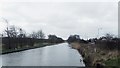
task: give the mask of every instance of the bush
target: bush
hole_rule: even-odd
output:
[[[96,45],[100,48],[105,49],[112,50],[120,48],[118,46],[118,40],[99,40],[95,43],[99,45]],[[119,42],[120,44],[120,41]]]

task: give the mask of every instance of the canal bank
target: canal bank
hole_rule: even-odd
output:
[[[21,48],[13,49],[2,50],[2,54],[7,54],[17,52],[28,50],[32,49],[39,48],[47,46],[55,45],[55,43],[53,44],[54,43],[50,43],[44,44],[38,43],[34,45],[35,46]],[[59,44],[61,43],[56,43]]]
[[[71,49],[67,43],[61,43],[63,44],[59,44],[52,46],[47,46],[42,48],[32,49],[24,51],[13,53],[6,54],[2,55],[2,58],[3,66],[72,66],[83,67],[85,66],[82,60],[82,58],[80,54],[79,54],[77,50],[73,49]],[[81,63],[80,61],[81,58]]]
[[[96,67],[105,68],[114,68],[112,67],[117,68],[119,67],[119,65],[120,61],[119,63],[119,57],[118,50],[107,50],[101,49],[95,46],[98,46],[95,44],[87,44],[75,42],[72,43],[70,43],[71,47],[74,49],[78,50],[78,52],[82,55],[84,62],[87,68],[88,67],[92,67],[90,66],[94,67],[98,68]]]

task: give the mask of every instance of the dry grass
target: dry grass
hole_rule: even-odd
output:
[[[72,48],[76,49],[80,51],[80,53],[84,54],[84,57],[82,57],[86,60],[87,59],[88,61],[88,58],[91,63],[90,66],[94,66],[98,63],[104,65],[106,65],[102,62],[118,57],[118,55],[119,57],[118,50],[104,50],[99,48],[94,44],[95,45],[91,44],[82,44],[74,42],[75,43],[71,43]]]

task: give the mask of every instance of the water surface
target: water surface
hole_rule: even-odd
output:
[[[19,52],[13,53],[2,55],[2,65],[5,66],[84,66],[84,63],[79,61],[81,60],[79,59],[82,59],[81,55],[77,52],[79,51],[70,48],[67,43],[61,43],[63,44],[59,44],[51,46],[50,46],[39,48],[28,50]]]

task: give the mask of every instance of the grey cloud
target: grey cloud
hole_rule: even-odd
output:
[[[25,2],[23,3],[9,3],[7,6],[5,3],[3,9],[2,7],[3,14],[1,15],[11,21],[10,22],[10,23],[16,25],[20,26],[26,29],[26,31],[30,32],[34,30],[43,29],[43,31],[47,34],[56,34],[61,37],[66,38],[71,34],[78,34],[82,36],[84,37],[82,38],[91,37],[95,37],[97,36],[98,28],[102,27],[103,28],[101,31],[101,35],[106,34],[104,33],[110,32],[114,34],[117,34],[118,31],[117,30],[118,26],[117,28],[117,3],[107,2],[109,3],[100,2],[102,3],[96,2],[91,2],[93,3],[87,2],[74,2],[68,3],[70,2],[60,3],[45,3],[29,2]]]

